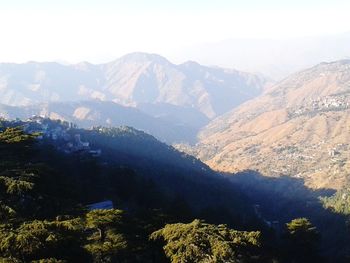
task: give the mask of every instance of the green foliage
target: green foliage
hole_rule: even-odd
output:
[[[22,180],[10,178],[8,177],[0,176],[0,184],[4,185],[6,188],[6,192],[9,194],[23,195],[25,193],[33,189],[34,184],[33,183]]]
[[[91,254],[95,262],[113,262],[113,259],[117,257],[122,254],[127,247],[127,243],[123,235],[111,230],[107,230],[104,241],[95,240],[97,239],[93,236],[88,239],[90,242],[84,246],[87,251]]]
[[[267,262],[272,262],[265,259],[273,254],[261,248],[261,232],[236,231],[225,225],[214,225],[219,222],[227,223],[239,229],[258,229],[252,222],[244,199],[238,198],[232,185],[212,174],[210,170],[196,159],[181,155],[172,148],[157,141],[153,137],[130,128],[110,129],[101,129],[88,131],[72,129],[66,131],[72,136],[78,133],[96,149],[102,149],[102,157],[94,158],[87,153],[66,154],[59,150],[64,148],[65,140],[52,142],[45,138],[38,143],[33,135],[28,135],[18,128],[7,128],[6,123],[0,133],[0,262],[165,262]],[[301,246],[312,247],[318,245],[313,237],[314,229],[311,224],[302,220],[289,222],[288,242],[288,252],[281,262],[290,262],[291,255],[301,255],[309,253]],[[86,205],[102,200],[110,200],[119,208],[129,212],[116,209],[86,211]],[[190,222],[195,218],[204,218],[209,224],[196,220],[188,224],[176,224],[176,222]],[[276,250],[281,248],[281,239],[276,239]],[[280,188],[291,187],[289,182]],[[285,207],[291,203],[284,203]]]
[[[86,224],[88,228],[105,229],[110,228],[108,227],[116,226],[120,225],[120,221],[122,220],[123,211],[115,209],[102,209],[100,210],[93,210],[87,213],[86,218]]]
[[[27,141],[32,142],[33,140],[36,136],[34,135],[29,134],[25,134],[22,129],[18,128],[6,128],[6,130],[5,131],[0,133],[0,143],[14,143],[29,142]]]
[[[320,257],[317,251],[317,247],[319,239],[319,234],[315,226],[306,218],[298,218],[293,220],[286,224],[287,231],[286,234],[287,246],[285,258],[291,260],[296,260],[296,262],[320,262]]]
[[[47,258],[45,259],[35,260],[30,263],[65,263],[68,261],[63,260],[59,260],[55,258]]]
[[[297,218],[286,224],[288,233],[287,231],[288,238],[289,238],[294,241],[299,243],[299,242],[304,244],[305,245],[310,245],[315,242],[318,238],[318,232],[317,230],[307,218]]]
[[[28,155],[34,156],[32,149],[33,141],[34,137],[30,135],[26,135],[21,129],[15,128],[7,128],[5,131],[0,133],[0,201],[0,220],[8,220],[20,215],[18,213],[24,206],[24,202],[30,195],[34,187],[34,181],[36,177],[30,170],[30,165],[26,164]],[[20,202],[22,199],[22,205]]]
[[[0,257],[0,262],[3,263],[20,263],[21,261],[15,258],[9,257],[5,257],[7,258]]]
[[[2,255],[9,257],[18,258],[26,260],[31,260],[40,255],[44,255],[48,251],[66,247],[67,249],[71,243],[71,239],[76,235],[81,228],[78,226],[80,225],[79,220],[75,219],[76,220],[60,221],[46,221],[35,220],[31,222],[27,222],[23,223],[18,227],[8,224],[0,226],[0,251]]]
[[[100,210],[94,210],[87,213],[86,218],[86,227],[91,230],[93,230],[92,234],[88,238],[88,244],[85,245],[85,249],[93,256],[95,262],[109,262],[119,255],[127,248],[127,242],[122,234],[117,231],[121,228],[122,221],[123,211],[115,209],[102,209]]]
[[[66,155],[59,152],[43,139],[40,144],[34,142],[35,136],[26,134],[19,128],[6,128],[0,135],[0,225],[0,257],[27,262],[33,261],[44,262],[66,261],[71,262],[114,262],[118,261],[133,262],[152,262],[155,253],[158,261],[164,259],[163,253],[159,254],[160,248],[148,240],[148,236],[157,229],[163,227],[165,223],[191,217],[192,209],[187,203],[188,197],[179,198],[174,189],[169,193],[175,197],[170,198],[162,193],[151,178],[140,176],[140,171],[162,180],[161,184],[169,189],[175,186],[192,194],[194,179],[186,174],[193,168],[193,160],[187,160],[185,171],[174,166],[174,160],[179,163],[185,163],[182,156],[173,149],[157,141],[152,137],[132,129],[108,129],[101,132],[92,131],[83,138],[105,151],[103,162],[86,155]],[[118,209],[85,211],[84,205],[109,198],[122,207],[130,207],[136,217],[125,220],[125,213]],[[235,242],[231,240],[228,246],[211,244],[216,257],[225,257]],[[115,161],[120,159],[126,160],[127,165],[141,169],[135,171]],[[213,189],[212,180],[204,186],[208,189]],[[234,236],[237,240],[243,240],[237,232]],[[197,171],[204,171],[202,166],[197,166]],[[203,203],[202,195],[196,193]],[[237,246],[234,251],[240,251]]]
[[[329,197],[324,197],[320,198],[325,208],[327,208],[339,213],[346,215],[350,215],[350,188],[345,188],[343,189],[338,191],[333,195]]]
[[[0,201],[0,222],[3,221],[7,220],[5,219],[11,218],[15,216],[16,216],[16,211],[14,209]]]
[[[166,225],[163,229],[153,232],[150,237],[152,240],[163,239],[166,243],[164,247],[165,253],[170,260],[175,263],[186,262],[248,262],[252,259],[251,255],[255,252],[256,248],[260,246],[260,232],[252,232],[238,231],[230,229],[225,225],[220,225],[218,226],[204,223],[203,221],[195,220],[191,223],[187,224],[180,224],[182,223]]]

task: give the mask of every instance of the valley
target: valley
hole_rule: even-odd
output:
[[[38,154],[32,161],[45,163],[60,178],[59,187],[65,188],[62,184],[70,185],[63,195],[52,196],[44,192],[48,199],[57,198],[58,206],[49,210],[29,190],[27,198],[45,217],[64,213],[75,214],[85,223],[87,214],[76,207],[106,202],[132,218],[137,226],[123,226],[123,230],[134,231],[141,234],[141,240],[134,240],[125,232],[129,248],[116,251],[111,258],[122,257],[119,251],[126,253],[126,260],[140,261],[138,257],[146,257],[149,263],[154,255],[161,262],[167,262],[163,253],[159,252],[147,241],[149,237],[160,238],[173,223],[184,222],[178,230],[195,225],[211,229],[221,222],[240,230],[250,230],[241,235],[254,235],[258,243],[258,235],[264,235],[264,250],[247,249],[250,262],[269,262],[274,256],[285,260],[290,253],[282,238],[288,231],[286,226],[299,218],[306,218],[312,221],[325,239],[316,246],[326,248],[323,253],[313,252],[312,258],[328,258],[332,255],[341,261],[347,257],[346,244],[335,247],[327,240],[347,240],[345,233],[348,210],[347,200],[350,166],[350,96],[350,62],[346,60],[320,64],[295,74],[273,85],[262,78],[236,71],[204,67],[192,62],[177,66],[154,54],[135,53],[124,57],[109,66],[108,77],[97,85],[94,92],[79,96],[72,94],[73,100],[55,96],[48,100],[27,90],[22,82],[22,90],[8,84],[2,88],[6,94],[17,94],[0,106],[0,137],[4,136],[3,147],[16,151],[16,136],[12,146],[5,138],[19,135],[25,142],[28,135],[33,137]],[[91,243],[86,231],[79,233],[88,239],[82,241],[74,240],[86,252],[80,252],[89,260],[99,258],[90,247],[101,243]],[[13,204],[28,221],[40,215],[31,218],[8,191],[8,195]],[[41,85],[47,94],[55,92],[56,86],[44,81]],[[18,183],[14,174],[0,180],[7,188],[8,182]],[[98,66],[79,65],[79,70],[90,68],[86,74],[91,77],[91,71]],[[96,98],[97,90],[111,93]],[[144,228],[143,221],[149,215],[149,228]],[[26,258],[35,258],[40,252],[26,254]],[[201,91],[197,94],[191,93],[198,83]],[[27,96],[24,104],[20,101],[13,98]],[[70,190],[72,186],[79,192],[76,196]],[[70,202],[76,206],[73,210],[66,206]],[[139,251],[134,250],[136,244],[142,245]],[[36,180],[25,177],[31,185]],[[9,169],[8,163],[3,162],[4,169]],[[185,73],[190,81],[182,79]],[[23,172],[28,164],[24,161]],[[149,97],[141,94],[150,92]],[[31,95],[38,100],[30,100]],[[64,255],[68,260],[72,255]],[[10,233],[4,230],[5,237]]]
[[[236,172],[248,169],[256,170],[267,176],[278,176],[285,175],[305,179],[306,184],[313,188],[329,188],[340,189],[348,184],[349,162],[349,111],[348,107],[350,102],[348,92],[350,81],[349,60],[330,63],[324,63],[304,71],[295,74],[274,86],[258,97],[241,105],[232,111],[212,121],[199,134],[199,142],[195,148],[188,150],[213,168],[225,172]],[[182,147],[186,152],[186,146]]]
[[[350,263],[350,1],[341,0],[323,1],[227,0],[213,1],[105,0],[72,1],[13,0],[0,3],[0,263]]]

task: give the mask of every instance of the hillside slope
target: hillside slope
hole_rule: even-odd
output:
[[[247,102],[230,112],[212,121],[200,134],[200,142],[194,151],[199,157],[213,168],[227,172],[234,172],[246,169],[255,169],[269,176],[287,175],[305,179],[308,185],[319,188],[323,187],[340,188],[349,182],[348,174],[350,170],[349,160],[350,118],[350,60],[344,60],[330,63],[323,63],[309,69],[297,73],[277,84],[255,99]]]
[[[103,67],[107,77],[107,90],[114,96],[116,101],[122,104],[131,105],[138,105],[142,103],[165,103],[178,106],[192,107],[203,113],[210,118],[217,116],[229,110],[243,102],[259,94],[262,90],[265,84],[265,80],[255,75],[232,70],[203,66],[195,62],[190,61],[180,65],[174,65],[162,57],[154,54],[132,53],[106,65]]]
[[[248,201],[236,193],[233,186],[210,170],[207,166],[194,158],[178,152],[171,147],[158,141],[154,137],[131,128],[103,128],[92,130],[77,129],[70,124],[37,117],[25,122],[0,120],[0,224],[0,262],[120,262],[170,262],[162,251],[162,243],[150,241],[150,234],[170,223],[192,221],[198,218],[230,223],[243,227],[245,222],[239,218],[255,218]]]

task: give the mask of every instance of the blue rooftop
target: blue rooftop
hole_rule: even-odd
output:
[[[88,205],[87,206],[88,209],[91,210],[107,209],[111,209],[115,208],[113,206],[113,202],[111,200],[107,200],[105,201],[96,203]]]

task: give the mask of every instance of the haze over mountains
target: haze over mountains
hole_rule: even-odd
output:
[[[347,33],[319,36],[300,37],[290,38],[277,38],[273,39],[265,38],[230,39],[218,42],[198,45],[184,49],[177,55],[184,58],[190,58],[208,65],[215,64],[224,66],[237,68],[251,72],[259,72],[276,80],[280,80],[295,72],[315,65],[325,61],[332,61],[350,58],[350,32],[345,32]]]
[[[30,113],[49,116],[75,122],[86,127],[87,123],[97,125],[111,125],[121,124],[130,125],[148,132],[167,142],[182,141],[192,142],[196,131],[211,119],[228,111],[245,101],[254,97],[261,93],[268,81],[260,76],[235,70],[201,66],[194,62],[189,62],[179,65],[172,64],[166,59],[156,54],[138,53],[132,53],[110,63],[99,65],[93,65],[85,62],[75,65],[64,65],[56,63],[41,63],[31,62],[24,64],[0,64],[0,103],[9,106],[22,107],[27,114],[21,112],[21,116],[26,116]],[[173,136],[161,131],[165,129],[164,122],[173,127],[177,126],[186,131],[188,135],[177,139]],[[72,110],[72,104],[66,109],[67,105],[58,103],[77,102],[100,99],[100,103],[90,103],[88,107],[76,107]],[[110,103],[103,108],[102,104],[107,101],[114,102],[127,107],[136,107],[145,113],[138,112],[132,109],[115,105]],[[7,108],[7,112],[3,111],[3,116],[15,116],[8,111],[16,108]],[[152,121],[140,123],[137,119],[152,119]],[[48,107],[55,110],[45,111]],[[179,129],[175,129],[175,133],[179,133]],[[144,114],[151,115],[145,118]],[[54,102],[53,106],[48,105]]]
[[[166,103],[178,106],[195,108],[210,118],[217,116],[229,110],[243,101],[251,98],[260,93],[264,87],[265,79],[252,74],[226,69],[205,67],[193,62],[189,62],[179,65],[174,65],[159,55],[142,53],[132,53],[110,63],[99,65],[94,65],[87,63],[82,63],[75,65],[63,65],[56,63],[40,63],[30,62],[26,64],[0,64],[1,88],[2,95],[0,102],[13,106],[23,106],[43,102],[91,99],[96,99],[114,101],[124,105],[135,105],[151,103]]]
[[[316,188],[329,187],[338,189],[343,187],[349,183],[348,175],[350,170],[349,162],[350,138],[350,113],[349,109],[350,101],[350,59],[328,63],[323,63],[292,75],[269,89],[263,94],[216,119],[204,128],[200,134],[200,142],[195,154],[212,167],[218,170],[229,172],[235,172],[247,169],[257,170],[268,176],[275,176],[286,175],[305,179],[308,185]]]
[[[290,0],[146,1],[133,0],[75,1],[11,0],[0,3],[0,263],[80,263],[323,263],[350,263],[350,0]]]
[[[166,103],[177,106],[194,108],[211,118],[219,115],[238,105],[242,102],[255,96],[263,90],[266,80],[258,76],[233,70],[206,67],[190,61],[180,65],[174,65],[159,55],[140,53],[134,53],[125,56],[118,60],[103,66],[106,71],[106,88],[114,98],[115,101],[124,105],[135,105],[151,103]]]
[[[350,60],[326,62],[296,73],[273,85],[263,77],[233,70],[202,66],[195,62],[174,65],[162,57],[154,54],[134,53],[102,66],[83,63],[76,65],[64,65],[53,63],[1,64],[0,117],[7,119],[26,119],[35,115],[72,122],[84,128],[95,126],[109,126],[85,130],[68,124],[41,118],[32,118],[25,122],[0,120],[0,124],[4,140],[9,136],[16,142],[18,133],[24,138],[29,135],[16,128],[5,129],[11,127],[23,127],[27,133],[44,134],[32,139],[49,154],[42,154],[69,179],[72,175],[67,166],[82,175],[75,181],[76,185],[86,184],[79,194],[97,191],[83,203],[91,203],[108,198],[104,192],[125,192],[129,200],[123,204],[117,198],[116,205],[128,209],[133,203],[135,192],[129,192],[128,186],[137,184],[136,200],[153,200],[159,209],[160,201],[170,205],[173,211],[181,215],[191,214],[192,205],[196,216],[220,224],[224,222],[243,224],[243,228],[265,229],[274,236],[270,241],[279,252],[285,243],[280,235],[284,224],[294,218],[305,217],[312,220],[325,238],[320,247],[327,247],[322,256],[336,258],[346,258],[347,241],[345,220],[339,213],[350,214],[348,202],[350,143]],[[138,183],[128,175],[111,185],[116,175],[111,168],[123,171],[125,166],[141,173]],[[56,158],[51,151],[54,144],[61,155]],[[161,143],[148,133],[175,147]],[[154,179],[160,192],[151,185]],[[170,198],[158,197],[161,192]],[[77,187],[67,187],[75,192]]]
[[[19,118],[24,120],[34,116],[44,116],[56,120],[57,119],[74,123],[83,128],[90,128],[94,126],[114,127],[125,126],[133,127],[151,134],[169,144],[181,141],[192,143],[196,142],[197,129],[189,125],[181,125],[179,120],[170,121],[168,118],[157,118],[143,112],[136,108],[123,106],[110,101],[86,100],[87,101],[67,102],[60,102],[42,103],[23,107],[17,106],[0,105],[0,117],[8,119],[14,119]],[[205,118],[203,123],[207,123]]]
[[[264,77],[234,70],[203,66],[192,61],[179,65],[173,64],[163,57],[155,54],[139,53],[132,53],[112,62],[101,65],[82,63],[75,65],[64,65],[52,63],[0,64],[1,89],[0,108],[0,115],[7,118],[26,118],[37,115],[73,122],[82,127],[128,125],[151,134],[169,144],[178,143],[193,144],[200,140],[195,148],[179,147],[199,157],[213,168],[225,172],[236,172],[248,169],[258,170],[265,175],[274,176],[286,175],[304,178],[309,186],[340,188],[348,183],[348,179],[345,175],[350,171],[347,161],[349,127],[348,118],[350,75],[349,60],[324,63],[294,74],[272,86]]]

